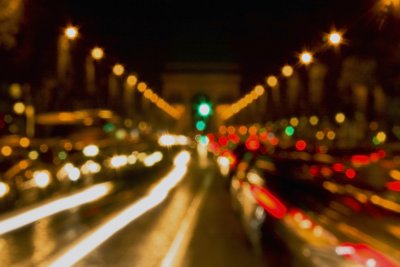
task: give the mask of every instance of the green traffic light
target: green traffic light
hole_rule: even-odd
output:
[[[199,143],[203,145],[207,145],[209,142],[209,140],[207,136],[206,135],[202,135],[200,138]]]
[[[293,135],[295,131],[295,130],[292,126],[288,126],[285,128],[285,132],[287,136],[293,136]]]
[[[196,124],[196,129],[200,131],[201,131],[205,130],[206,126],[206,123],[203,121],[197,121]]]
[[[198,106],[197,110],[199,115],[204,117],[208,117],[207,116],[211,115],[211,107],[209,103],[202,103]]]

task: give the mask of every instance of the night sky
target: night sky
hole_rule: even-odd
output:
[[[122,62],[130,70],[136,72],[144,79],[158,87],[160,74],[165,68],[165,63],[173,61],[224,61],[238,64],[242,75],[244,88],[263,81],[265,75],[278,72],[281,66],[286,63],[293,63],[297,60],[295,54],[305,48],[312,48],[322,43],[322,34],[329,32],[332,27],[349,30],[366,27],[376,27],[376,15],[371,14],[371,7],[376,0],[316,0],[234,1],[222,3],[214,0],[197,1],[153,0],[132,1],[65,0],[50,4],[48,9],[57,8],[63,15],[58,17],[57,27],[70,23],[80,27],[80,41],[90,48],[96,45],[104,47],[109,59]]]

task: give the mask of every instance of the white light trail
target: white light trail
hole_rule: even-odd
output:
[[[194,229],[199,215],[199,211],[212,180],[209,174],[204,181],[202,187],[201,191],[198,192],[191,203],[190,202],[189,208],[185,215],[184,219],[180,225],[179,230],[175,237],[175,238],[162,262],[160,267],[166,267],[181,266],[182,264],[183,258],[187,250],[190,241],[193,235]]]
[[[93,186],[80,192],[67,197],[64,197],[23,212],[14,216],[6,218],[0,221],[0,235],[4,234],[44,218],[55,214],[96,200],[105,196],[111,191],[113,186],[110,182],[108,182]]]
[[[174,161],[175,167],[156,185],[152,189],[149,194],[126,208],[98,227],[84,236],[74,244],[69,247],[65,252],[61,253],[59,257],[49,261],[45,266],[50,266],[54,267],[59,266],[70,266],[75,264],[120,230],[145,213],[160,204],[167,197],[169,192],[183,179],[187,171],[187,165],[191,156],[186,150],[178,154]]]

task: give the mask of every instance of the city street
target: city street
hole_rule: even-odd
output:
[[[148,0],[144,1],[44,0],[0,0],[0,267],[136,266],[141,267],[262,267],[400,267],[400,0],[322,0],[253,1],[243,2]]]
[[[223,265],[238,266],[249,264],[253,266],[272,266],[278,255],[271,252],[268,256],[256,256],[245,236],[230,206],[228,191],[223,187],[223,181],[213,161],[209,158],[206,166],[200,168],[195,157],[189,164],[190,168],[183,179],[164,201],[128,224],[100,245],[78,260],[77,266],[219,266]],[[1,250],[2,266],[38,266],[50,264],[56,261],[71,249],[87,238],[98,229],[131,205],[141,200],[166,174],[172,166],[167,166],[162,169],[152,171],[151,175],[134,183],[127,183],[124,188],[95,202],[42,219],[22,228],[3,235],[1,239]],[[124,173],[123,179],[132,179],[131,175],[140,177],[141,173]],[[284,251],[273,251],[280,254]],[[65,266],[61,261],[59,266]]]

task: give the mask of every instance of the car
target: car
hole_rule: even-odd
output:
[[[244,156],[238,164],[230,184],[230,192],[232,207],[238,215],[248,238],[255,251],[261,251],[264,246],[276,238],[282,241],[296,262],[302,262],[299,266],[360,266],[360,262],[369,260],[365,255],[365,251],[378,256],[372,260],[381,262],[386,265],[373,265],[371,260],[371,266],[399,266],[400,259],[394,251],[400,248],[400,243],[393,231],[388,233],[392,223],[400,219],[399,213],[384,207],[390,200],[350,184],[340,184],[335,181],[335,173],[331,171],[331,176],[325,177],[320,173],[312,175],[310,168],[315,167],[319,169],[328,168],[331,164],[313,159],[275,157],[274,154],[261,154],[254,157]],[[360,253],[355,255],[350,253]]]
[[[263,155],[269,153],[268,147],[259,142],[256,146],[249,146],[249,143],[243,142],[237,145],[232,149],[226,149],[221,152],[220,155],[228,159],[229,165],[228,171],[224,174],[225,180],[225,184],[228,189],[231,181],[232,177],[237,171],[238,166],[240,162],[244,162],[249,161],[259,155]]]

